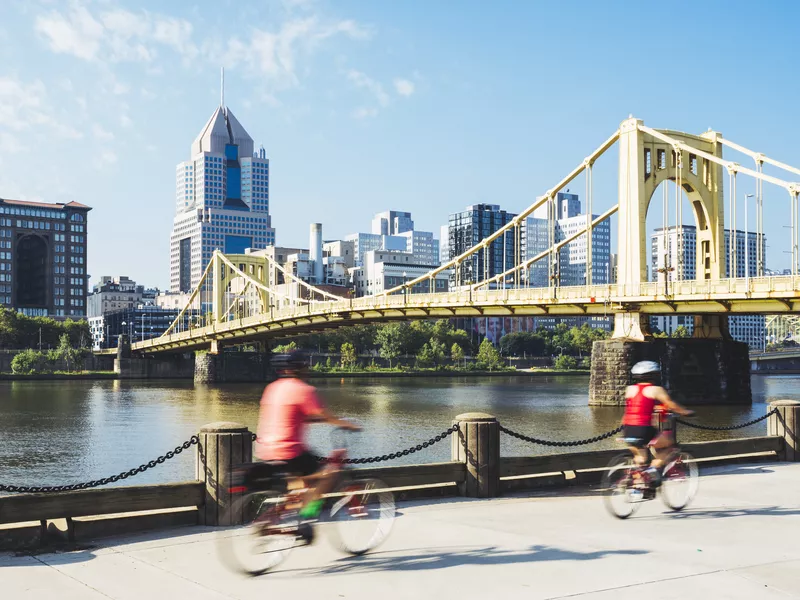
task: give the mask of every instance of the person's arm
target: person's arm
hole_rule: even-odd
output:
[[[646,389],[646,393],[650,392],[651,397],[659,402],[672,412],[685,416],[691,416],[695,412],[685,408],[673,400],[671,398],[665,389],[659,386],[652,386]]]

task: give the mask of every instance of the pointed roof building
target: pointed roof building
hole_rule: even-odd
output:
[[[215,111],[192,144],[192,156],[206,152],[224,154],[226,145],[234,144],[239,146],[239,157],[253,156],[254,146],[254,141],[227,107],[220,106]]]

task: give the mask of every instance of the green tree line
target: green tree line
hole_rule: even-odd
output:
[[[70,319],[60,321],[47,317],[30,317],[9,309],[0,308],[0,348],[11,349],[39,348],[41,343],[41,349],[57,348],[61,342],[62,336],[66,335],[72,348],[87,348],[91,346],[91,335],[87,321],[83,320],[78,321]]]

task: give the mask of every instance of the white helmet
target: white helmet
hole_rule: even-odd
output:
[[[653,361],[640,361],[633,366],[631,372],[632,376],[641,376],[655,373],[660,374],[661,370],[659,364]]]

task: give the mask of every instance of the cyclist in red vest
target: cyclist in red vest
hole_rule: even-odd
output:
[[[652,446],[655,452],[655,458],[647,472],[657,485],[660,481],[660,470],[675,443],[673,431],[669,430],[659,432],[654,423],[658,419],[662,419],[670,412],[689,417],[694,413],[673,401],[665,389],[659,385],[661,373],[658,363],[651,361],[641,361],[634,365],[631,372],[635,383],[626,389],[626,407],[622,423],[624,436],[628,442],[637,464],[644,465],[648,463],[650,455],[648,446]]]

